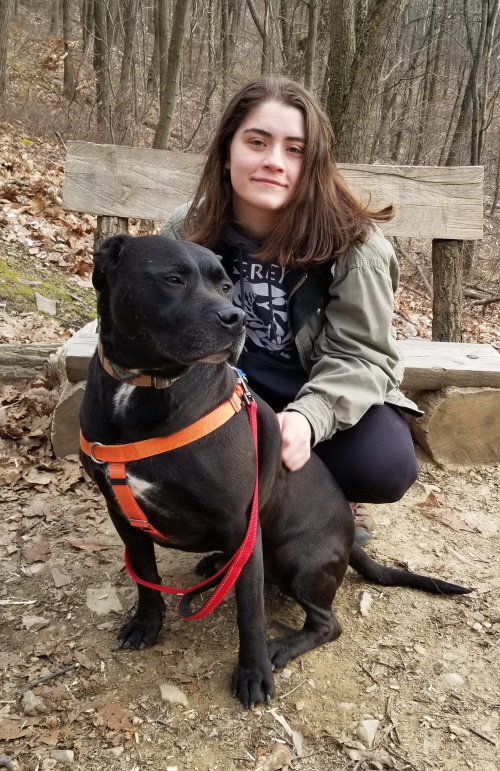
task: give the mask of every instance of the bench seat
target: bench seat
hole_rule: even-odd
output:
[[[398,341],[404,355],[405,373],[402,389],[411,391],[436,390],[447,386],[466,387],[474,387],[478,386],[500,388],[500,355],[490,344],[436,342],[423,340],[404,340]],[[83,328],[67,343],[66,362],[66,375],[70,382],[85,381],[88,365],[97,345],[96,322],[92,322]]]

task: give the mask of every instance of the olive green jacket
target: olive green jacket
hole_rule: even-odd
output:
[[[307,271],[291,292],[288,303],[289,319],[302,366],[309,374],[309,379],[286,409],[300,412],[309,420],[314,433],[314,444],[330,438],[334,433],[354,426],[371,406],[388,403],[415,415],[422,415],[416,404],[404,396],[399,389],[403,374],[402,356],[397,345],[392,326],[394,292],[398,285],[399,269],[394,250],[375,224],[367,243],[353,247],[330,262]],[[183,222],[190,204],[177,208],[162,227],[161,234],[176,239],[184,238]]]

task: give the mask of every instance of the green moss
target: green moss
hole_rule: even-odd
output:
[[[79,327],[96,317],[96,304],[94,291],[78,285],[70,281],[67,274],[62,273],[59,269],[45,266],[40,270],[17,261],[14,255],[0,255],[0,299],[6,303],[6,309],[8,313],[14,311],[18,313],[37,311],[34,293],[37,292],[47,298],[55,300],[57,304],[56,318],[63,322],[66,326]],[[42,282],[38,285],[32,286],[20,283],[19,279]]]

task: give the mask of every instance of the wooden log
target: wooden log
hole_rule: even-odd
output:
[[[24,344],[0,344],[0,382],[9,383],[24,380],[33,380],[41,374],[48,361],[50,354],[56,351],[61,346],[56,343],[28,343]]]
[[[79,448],[79,412],[85,389],[85,380],[78,383],[66,383],[59,398],[59,400],[53,415],[51,427],[51,443],[56,457],[64,457],[71,454],[78,454]]]
[[[474,465],[496,463],[500,462],[500,388],[464,388],[448,387],[439,391],[413,394],[419,405],[426,412],[423,418],[409,420],[416,441],[434,461],[444,464]]]

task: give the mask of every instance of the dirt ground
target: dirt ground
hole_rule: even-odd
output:
[[[400,503],[375,507],[376,533],[368,548],[379,560],[473,586],[473,594],[455,598],[431,596],[407,589],[373,587],[349,571],[335,604],[344,631],[340,639],[298,659],[276,674],[277,694],[273,703],[247,712],[232,698],[228,685],[237,654],[234,594],[205,620],[184,623],[176,617],[175,598],[169,598],[167,620],[158,645],[145,651],[119,651],[115,635],[133,608],[137,591],[123,569],[122,549],[97,492],[81,480],[62,493],[49,493],[41,477],[24,480],[22,487],[1,487],[0,610],[3,620],[0,635],[0,755],[5,752],[4,767],[45,771],[66,766],[87,771],[107,767],[112,771],[210,771],[236,769],[268,771],[285,768],[303,771],[410,769],[497,771],[500,767],[500,571],[499,567],[500,467],[439,468],[421,456],[421,478]],[[299,626],[303,613],[271,587],[266,592],[269,637],[282,633],[283,625]],[[186,585],[194,582],[195,555],[160,552],[160,571],[166,584]],[[36,679],[70,666],[74,668],[33,688],[20,700],[24,687]],[[170,695],[184,703],[162,700],[160,686],[167,684],[181,690]],[[362,728],[376,729],[372,747]],[[363,606],[373,602],[363,616],[360,611],[360,595],[365,592]]]

